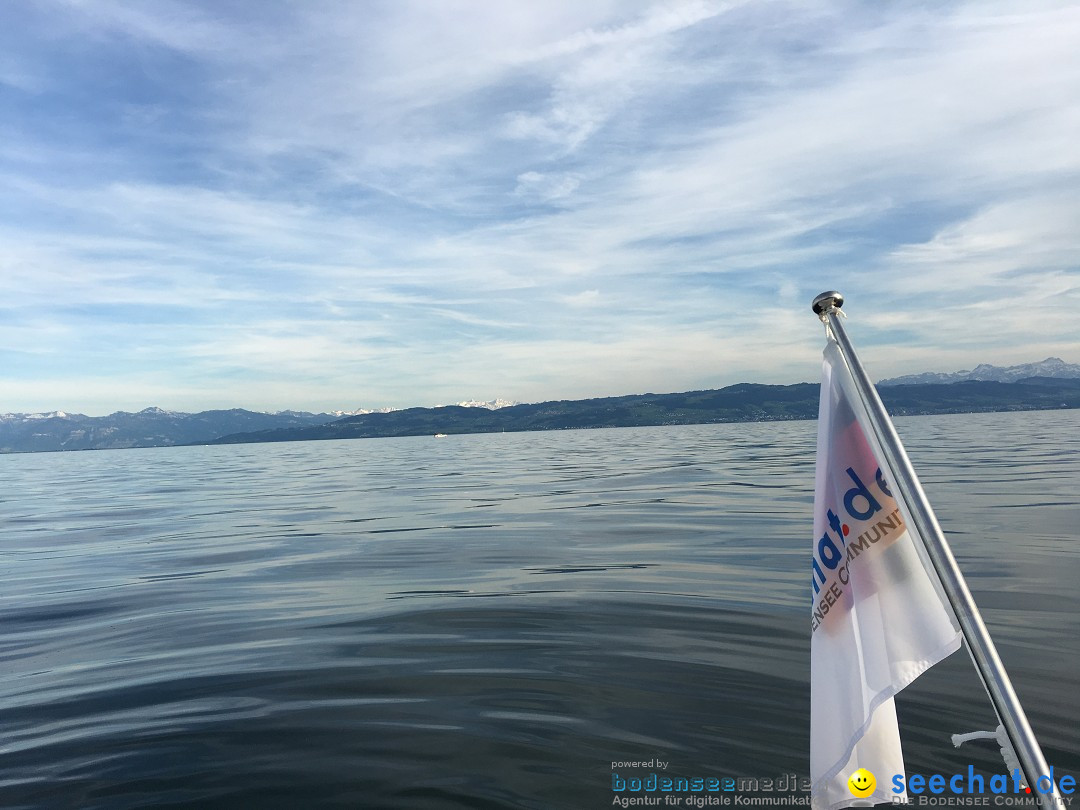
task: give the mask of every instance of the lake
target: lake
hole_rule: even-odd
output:
[[[613,763],[664,761],[673,777],[808,776],[810,575],[815,422],[761,423],[106,451],[0,456],[0,806],[7,808],[118,808],[159,807],[610,808]],[[1061,773],[1080,774],[1080,410],[900,418],[898,427],[1050,763]],[[949,734],[993,727],[992,711],[966,654],[960,651],[922,677],[897,699],[908,772],[955,773],[971,764],[989,774],[1005,770],[994,746],[980,742],[953,749]],[[622,775],[645,776],[651,769],[614,767]]]

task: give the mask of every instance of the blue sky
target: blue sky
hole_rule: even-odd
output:
[[[96,414],[144,408],[324,409],[424,405],[500,397],[524,401],[710,388],[742,381],[781,383],[817,380],[823,335],[808,306],[815,293],[836,287],[848,297],[849,329],[874,377],[1080,355],[1080,7],[1062,3],[631,2],[627,0],[516,2],[52,2],[0,4],[0,411],[63,410]]]

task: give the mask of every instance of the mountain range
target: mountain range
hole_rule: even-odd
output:
[[[95,417],[60,411],[30,414],[0,414],[0,452],[21,452],[148,447],[201,443],[226,434],[282,428],[311,426],[339,419],[340,415],[293,412],[270,414],[239,409],[213,410],[192,414],[151,407],[135,413],[120,411],[107,416]]]
[[[813,419],[818,415],[819,384],[769,385],[742,383],[721,389],[669,394],[654,394],[518,405],[494,410],[455,406],[407,409],[384,414],[360,415],[317,426],[280,429],[223,436],[210,444],[390,437],[493,432]],[[1011,383],[975,381],[888,386],[879,391],[885,404],[892,415],[905,415],[1080,408],[1080,379],[1032,378]]]
[[[969,371],[960,371],[951,373],[931,372],[903,376],[880,381],[876,385],[883,386],[974,381],[1014,382],[1030,378],[1080,378],[1080,364],[1070,364],[1059,358],[1050,357],[1042,361],[1005,367],[982,364]]]
[[[321,413],[287,411],[271,414],[238,409],[207,411],[193,414],[152,408],[97,417],[61,412],[0,415],[0,453],[354,438],[394,437],[439,434],[808,419],[817,418],[818,384],[772,385],[741,383],[721,389],[668,394],[651,394],[515,405],[499,400],[429,408]],[[1041,362],[1005,368],[986,365],[953,374],[912,375],[879,382],[881,397],[893,415],[1080,408],[1080,366],[1051,357]],[[1033,371],[1040,372],[1024,378],[1015,375]]]

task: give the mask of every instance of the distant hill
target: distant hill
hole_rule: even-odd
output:
[[[903,376],[880,381],[877,386],[885,386],[976,381],[1014,382],[1032,378],[1080,379],[1080,364],[1069,364],[1059,358],[1050,357],[1040,362],[1004,367],[982,364],[972,370],[949,373],[931,372]]]
[[[818,384],[768,385],[741,383],[721,389],[665,394],[645,394],[606,398],[509,405],[503,400],[440,407],[342,413],[313,413],[289,411],[270,414],[237,409],[184,413],[154,408],[95,417],[58,411],[38,414],[0,414],[0,453],[352,438],[368,438],[463,433],[810,419],[817,418]],[[1080,380],[1064,373],[1080,367],[1052,358],[1039,363],[1002,369],[984,365],[966,375],[990,369],[1011,374],[1017,369],[1053,372],[1009,382],[977,380],[945,381],[881,383],[880,393],[889,411],[896,415],[1074,408],[1080,407]]]
[[[168,411],[153,407],[134,413],[120,411],[107,416],[95,417],[58,411],[35,414],[0,414],[0,453],[166,446],[204,443],[225,434],[281,428],[293,428],[315,425],[338,419],[337,415],[288,412],[277,414],[258,413],[240,409],[206,411],[194,414]]]
[[[669,394],[647,394],[618,397],[517,405],[494,410],[453,406],[411,409],[349,417],[324,425],[236,434],[216,439],[212,444],[414,436],[420,435],[712,423],[812,419],[817,417],[819,389],[818,384],[764,385],[743,383],[721,389]],[[963,383],[896,386],[879,391],[888,409],[895,415],[1076,408],[1080,407],[1080,379],[1037,378],[1011,383],[972,381]]]

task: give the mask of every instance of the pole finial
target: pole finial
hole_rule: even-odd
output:
[[[837,291],[828,291],[822,293],[815,297],[812,303],[812,309],[814,313],[820,317],[828,310],[832,308],[840,309],[844,301],[843,295]]]

